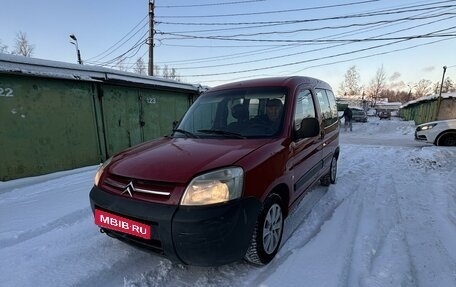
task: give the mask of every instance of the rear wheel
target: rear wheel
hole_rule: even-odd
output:
[[[247,261],[258,265],[264,265],[270,262],[274,257],[278,251],[283,233],[284,213],[282,207],[282,202],[280,196],[273,194],[266,199],[264,203],[263,208],[259,215],[251,241],[250,245],[246,253],[245,258]]]
[[[329,172],[320,179],[320,181],[321,185],[325,186],[329,186],[331,184],[335,184],[337,175],[337,159],[336,155],[333,155],[331,162],[330,168]]]

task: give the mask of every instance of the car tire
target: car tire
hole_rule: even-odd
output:
[[[258,265],[264,265],[269,263],[275,256],[279,249],[283,234],[284,218],[283,206],[281,198],[277,194],[273,194],[265,200],[262,210],[259,215],[252,237],[250,245],[244,257],[246,261]]]
[[[327,174],[324,175],[320,180],[321,185],[325,186],[329,186],[330,184],[334,184],[336,183],[337,171],[337,159],[336,155],[333,155],[331,162],[330,169]]]
[[[439,146],[456,146],[456,132],[448,132],[450,133],[445,133],[439,136],[436,140],[436,145]]]

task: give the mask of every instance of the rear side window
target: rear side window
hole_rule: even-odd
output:
[[[337,108],[334,96],[331,91],[322,89],[316,89],[316,95],[320,106],[322,117],[323,127],[327,127],[336,122],[337,122]]]

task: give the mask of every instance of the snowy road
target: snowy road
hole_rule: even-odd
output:
[[[382,121],[373,119],[365,124],[355,124],[353,133],[341,132],[341,156],[339,162],[338,183],[328,187],[315,186],[308,197],[286,222],[286,228],[291,235],[284,243],[276,258],[266,267],[256,267],[240,262],[216,268],[202,268],[173,264],[166,259],[140,251],[100,233],[94,224],[88,201],[88,193],[93,183],[95,166],[51,175],[0,183],[0,286],[313,286],[456,286],[456,148],[445,148],[421,144],[413,141],[413,124],[396,120]]]

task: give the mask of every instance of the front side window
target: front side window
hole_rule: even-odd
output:
[[[282,129],[284,113],[284,107],[287,93],[285,89],[281,87],[271,87],[267,88],[247,88],[222,91],[208,92],[199,97],[196,102],[192,105],[177,128],[173,136],[192,136],[202,138],[212,137],[231,138],[245,138],[272,137],[278,134]]]
[[[311,92],[308,90],[301,90],[297,95],[295,108],[294,119],[294,129],[298,131],[301,127],[301,123],[304,118],[307,118],[316,117],[314,104]]]

